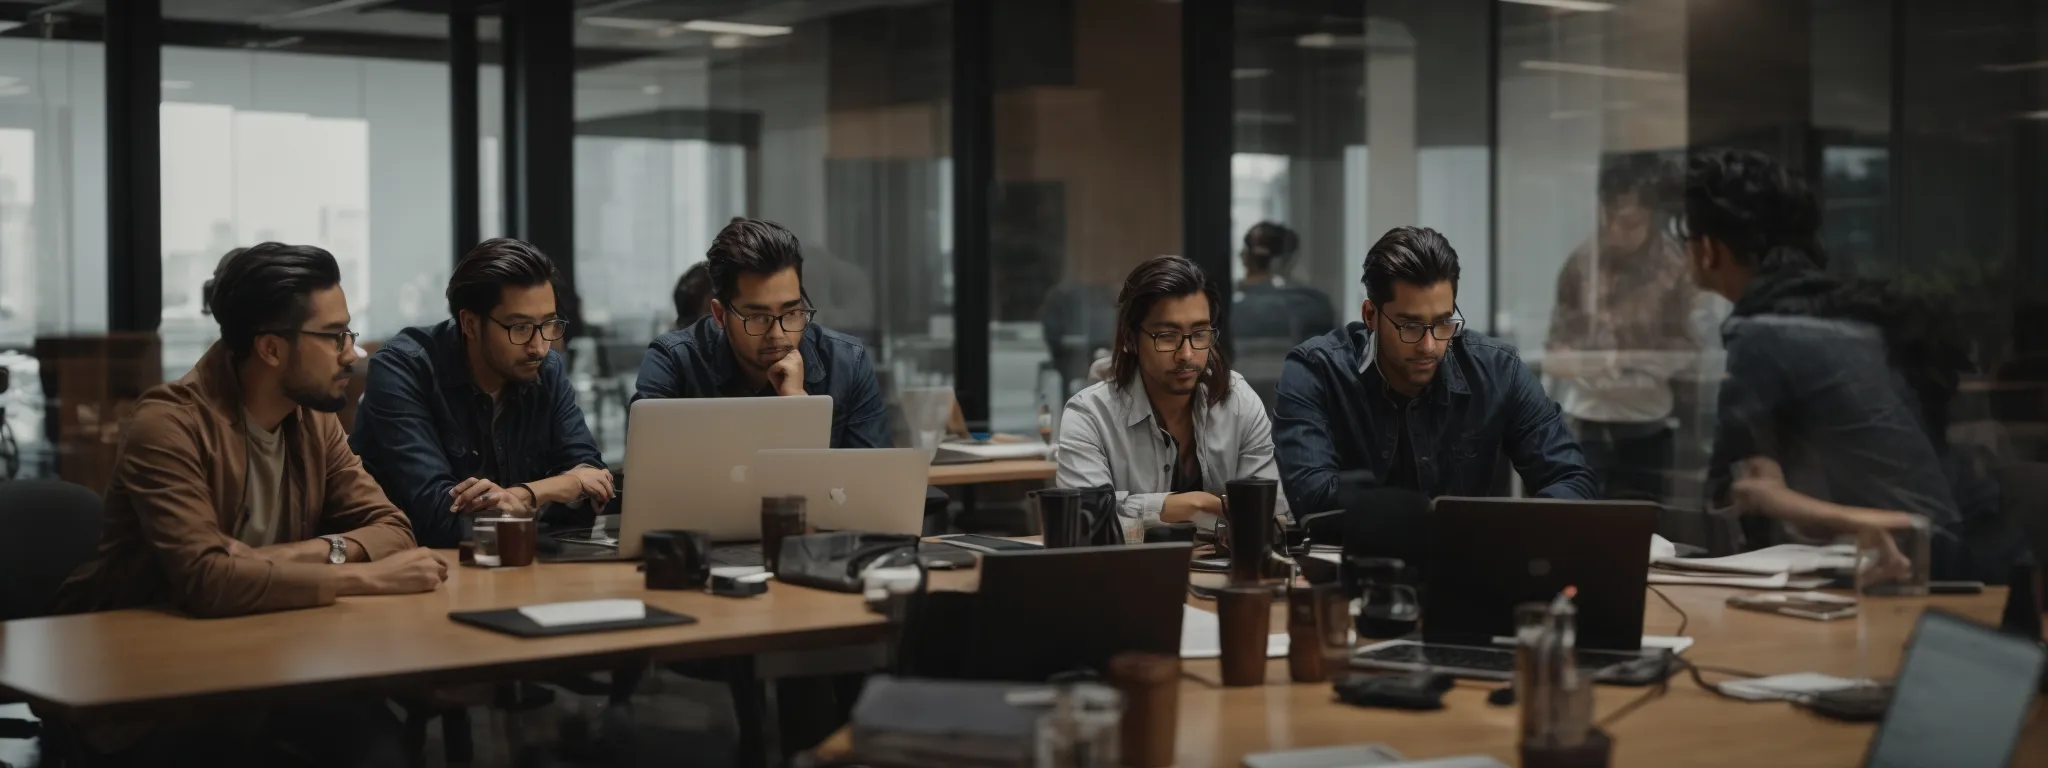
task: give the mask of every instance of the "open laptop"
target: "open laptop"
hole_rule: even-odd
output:
[[[1921,614],[1891,691],[1889,706],[1869,745],[1863,765],[1875,768],[1940,765],[1954,768],[2001,767],[2011,764],[2013,751],[2037,694],[2044,662],[2042,643],[2002,633],[1941,610],[1928,610]]]
[[[1422,603],[1422,641],[1398,640],[1367,646],[1354,656],[1353,666],[1367,669],[1430,670],[1479,679],[1511,679],[1514,666],[1514,608],[1520,603],[1550,601],[1567,586],[1576,587],[1576,633],[1579,663],[1603,683],[1648,684],[1668,674],[1659,651],[1644,654],[1642,644],[1650,540],[1656,526],[1657,506],[1647,502],[1443,497],[1434,500],[1427,518]]]
[[[758,496],[805,496],[807,523],[816,529],[921,535],[930,466],[923,451],[915,448],[889,448],[885,449],[771,449],[758,451],[752,473]]]
[[[550,561],[630,559],[639,557],[646,531],[675,529],[707,531],[715,542],[759,540],[760,500],[755,465],[759,450],[774,448],[825,448],[830,442],[832,399],[828,396],[728,398],[644,399],[633,403],[628,416],[627,461],[630,482],[624,492],[615,551],[583,552],[584,547],[561,547]]]
[[[1179,542],[1122,546],[1061,548],[983,554],[961,664],[967,678],[1044,682],[1053,675],[1083,668],[1106,674],[1109,657],[1128,651],[1178,655],[1193,544]]]

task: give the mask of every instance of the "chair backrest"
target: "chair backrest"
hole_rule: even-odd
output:
[[[51,609],[58,588],[71,573],[94,554],[100,539],[103,511],[100,496],[83,486],[56,480],[19,480],[0,483],[0,621],[44,615]]]

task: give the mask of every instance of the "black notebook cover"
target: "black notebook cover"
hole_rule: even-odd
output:
[[[516,608],[480,611],[466,611],[450,612],[449,617],[454,621],[522,638],[550,637],[618,630],[695,624],[698,620],[691,616],[671,612],[651,606],[646,606],[644,619],[604,622],[545,627],[531,620]]]

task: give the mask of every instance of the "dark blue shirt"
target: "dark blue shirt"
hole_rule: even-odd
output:
[[[830,448],[885,448],[893,446],[886,402],[863,344],[859,339],[829,330],[814,323],[806,328],[797,347],[805,365],[804,388],[809,395],[828,395],[834,400]],[[664,334],[653,341],[644,357],[633,398],[697,398],[774,395],[772,386],[755,390],[748,386],[722,329],[712,316],[685,328]]]
[[[460,328],[453,321],[405,329],[369,359],[367,385],[349,442],[389,498],[410,517],[416,538],[423,547],[455,547],[469,532],[462,516],[451,513],[449,490],[468,477],[485,478],[503,487],[545,479],[582,465],[605,467],[567,377],[565,357],[550,350],[537,380],[529,384],[509,383],[502,393],[502,413],[491,397],[476,386],[470,373]]]
[[[1407,403],[1406,419],[1372,360],[1372,344],[1363,324],[1356,322],[1293,348],[1286,358],[1279,382],[1274,437],[1283,486],[1297,515],[1338,509],[1339,472],[1365,469],[1383,483],[1395,470],[1404,421],[1419,490],[1428,495],[1497,496],[1496,469],[1502,453],[1513,462],[1531,496],[1590,500],[1596,487],[1578,444],[1564,426],[1557,403],[1549,399],[1511,346],[1469,330],[1455,338],[1430,385]]]

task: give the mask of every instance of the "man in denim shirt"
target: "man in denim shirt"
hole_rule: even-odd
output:
[[[803,255],[796,235],[774,222],[736,217],[717,235],[706,256],[712,288],[712,313],[690,326],[657,337],[645,355],[633,399],[827,395],[833,398],[831,448],[884,448],[892,446],[886,403],[862,341],[818,326],[802,285]]]
[[[1441,234],[1428,228],[1398,227],[1385,234],[1366,255],[1363,279],[1367,294],[1361,321],[1304,343],[1288,353],[1279,382],[1274,435],[1283,484],[1296,516],[1338,509],[1339,472],[1367,469],[1382,486],[1412,489],[1428,495],[1497,495],[1505,489],[1496,480],[1497,457],[1505,453],[1522,477],[1528,493],[1542,498],[1593,499],[1596,486],[1579,447],[1565,428],[1557,404],[1548,398],[1512,347],[1464,328],[1455,303],[1460,270],[1455,252]]]
[[[478,244],[455,268],[446,293],[453,319],[434,325],[406,329],[371,357],[366,390],[350,440],[369,472],[414,522],[415,535],[424,547],[453,547],[468,536],[467,517],[485,513],[532,517],[543,505],[588,500],[601,507],[613,496],[613,480],[587,427],[561,355],[550,351],[551,342],[562,339],[568,323],[557,313],[554,264],[531,244],[501,237]]]

